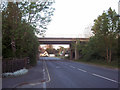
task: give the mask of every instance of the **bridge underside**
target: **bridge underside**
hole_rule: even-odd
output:
[[[71,47],[72,47],[72,43],[76,43],[77,44],[79,40],[81,44],[84,43],[85,43],[89,41],[89,38],[39,38],[38,40],[40,44],[69,44],[70,46],[70,59],[73,59],[73,53],[75,53],[75,59],[78,59],[79,57],[78,51],[76,46],[74,52]]]
[[[77,43],[74,41],[39,41],[40,44],[68,44],[70,47],[70,54],[69,52],[70,56],[70,60],[74,59],[76,55],[79,55],[75,53],[77,53],[77,52],[72,50],[71,46],[72,48],[72,43]],[[76,59],[77,59],[77,58],[76,57]]]
[[[40,44],[69,44],[74,43],[76,42],[70,41],[39,41]]]

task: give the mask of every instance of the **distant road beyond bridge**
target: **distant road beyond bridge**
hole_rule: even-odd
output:
[[[39,44],[69,44],[70,46],[70,48],[71,48],[72,42],[73,43],[77,43],[77,41],[80,41],[80,43],[84,43],[89,41],[89,38],[40,38],[37,40],[41,43]],[[75,48],[75,59],[78,59],[79,55],[77,51],[77,48]],[[73,53],[72,49],[71,49],[70,50],[70,59],[73,59]]]

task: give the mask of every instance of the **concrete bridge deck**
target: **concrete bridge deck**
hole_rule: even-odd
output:
[[[38,41],[42,44],[71,44],[72,42],[76,42],[78,40],[81,42],[88,42],[89,40],[89,38],[39,38]]]

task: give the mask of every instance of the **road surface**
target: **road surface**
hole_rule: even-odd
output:
[[[99,67],[90,65],[77,62],[70,61],[66,60],[61,60],[57,58],[58,59],[51,57],[53,58],[49,57],[46,57],[44,58],[45,57],[41,58],[45,62],[47,70],[46,76],[48,76],[48,81],[44,83],[44,88],[118,88],[119,83],[120,84],[118,80],[118,71],[114,69],[111,69]]]
[[[3,79],[3,88],[14,88],[16,85],[16,88],[117,88],[120,84],[118,78],[118,70],[105,68],[91,65],[81,63],[77,62],[75,62],[68,60],[64,60],[59,58],[49,57],[41,57],[36,66],[36,67],[33,68],[29,70],[28,74],[19,77],[13,78],[7,78]],[[117,89],[113,89],[115,90]]]

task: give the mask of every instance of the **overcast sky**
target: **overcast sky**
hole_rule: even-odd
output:
[[[105,11],[109,9],[109,7],[110,7],[116,11],[118,14],[118,1],[120,0],[55,0],[55,4],[53,6],[56,10],[55,9],[54,16],[53,15],[52,20],[48,26],[48,30],[46,32],[46,37],[83,37],[87,36],[83,34],[89,34],[90,28],[93,24],[94,19],[95,19],[100,15],[101,15],[104,10],[105,10]]]
[[[94,19],[95,19],[105,11],[109,9],[110,6],[113,10],[114,8],[117,13],[118,13],[118,1],[120,0],[55,0],[55,3],[53,7],[55,7],[56,11],[55,9],[54,16],[52,17],[52,21],[50,23],[46,32],[46,36],[44,37],[70,37],[81,38],[89,36],[88,34],[90,34],[90,28],[93,24]],[[58,48],[60,45],[54,45],[53,44],[54,48]],[[69,47],[69,45],[62,45],[62,46],[66,47],[65,48]]]

